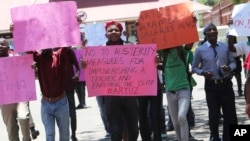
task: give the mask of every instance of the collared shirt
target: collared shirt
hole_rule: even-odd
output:
[[[192,71],[200,75],[203,71],[205,72],[209,72],[213,73],[213,75],[211,79],[220,79],[216,63],[216,61],[213,48],[212,48],[210,43],[207,40],[207,42],[197,48],[195,52],[194,59],[192,66]],[[235,69],[236,67],[236,63],[232,52],[229,51],[227,44],[221,42],[217,42],[217,46],[215,48],[218,55],[219,63],[220,61],[220,66],[225,65],[229,66],[231,69],[231,71]],[[223,78],[226,78],[231,76],[231,74],[230,72],[226,72],[221,69],[222,75],[223,73]]]
[[[66,66],[67,60],[66,60],[68,56],[67,53],[67,49],[65,48],[61,48],[56,51],[54,51],[52,56],[50,57],[42,57],[40,52],[34,52],[33,57],[34,55],[34,61],[38,62],[37,63],[38,72],[38,76],[40,84],[41,91],[43,95],[50,98],[57,97],[63,94],[65,86]]]

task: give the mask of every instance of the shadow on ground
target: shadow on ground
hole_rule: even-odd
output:
[[[198,100],[192,100],[192,105],[195,115],[195,125],[191,130],[191,132],[193,136],[196,140],[203,141],[208,141],[209,139],[210,133],[208,123],[208,114],[206,100],[204,99],[200,99]],[[236,105],[238,121],[239,124],[250,124],[250,122],[248,118],[246,116],[244,111],[245,109],[245,101],[244,96],[240,97],[239,96],[235,96]],[[99,133],[96,133],[101,131],[94,131],[88,131],[80,132],[79,131],[78,136],[80,136],[79,141],[110,141],[110,139],[104,139],[106,138],[99,139],[94,135]],[[167,138],[163,138],[163,140],[161,141],[177,141],[175,131],[169,131],[171,132],[167,132]],[[164,105],[165,110],[166,110],[165,114],[166,124],[168,120],[168,113],[166,109],[167,105]],[[222,133],[222,124],[220,124],[220,133]],[[84,134],[88,134],[90,136],[84,136]],[[140,139],[137,141],[141,141]],[[222,120],[221,123],[223,122]]]

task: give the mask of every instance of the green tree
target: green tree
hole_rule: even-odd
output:
[[[218,0],[197,0],[198,2],[209,6],[212,6],[218,3],[220,1]]]
[[[231,3],[238,4],[242,3],[242,0],[230,0],[233,2]]]

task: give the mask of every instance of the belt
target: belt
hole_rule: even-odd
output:
[[[61,94],[60,96],[56,97],[52,97],[50,98],[43,95],[43,99],[44,99],[50,102],[55,102],[61,99],[65,96],[65,93]]]
[[[222,84],[231,80],[230,78],[225,78],[221,79],[207,79],[205,80],[211,83],[218,84]]]

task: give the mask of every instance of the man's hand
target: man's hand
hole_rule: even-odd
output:
[[[31,66],[33,69],[36,69],[37,65],[37,62],[33,62]]]
[[[81,65],[81,69],[82,67],[83,69],[87,67],[87,63],[82,59],[80,61]]]
[[[155,61],[156,65],[160,65],[162,62],[161,58],[159,58],[161,57],[157,55],[155,58]]]
[[[78,82],[79,81],[79,77],[76,73],[72,78],[72,79],[74,82]]]
[[[222,65],[224,66],[221,66],[222,70],[226,72],[230,71],[232,69],[228,66],[226,65]]]
[[[206,79],[210,79],[213,75],[213,73],[211,72],[202,72],[201,75],[203,75]]]

